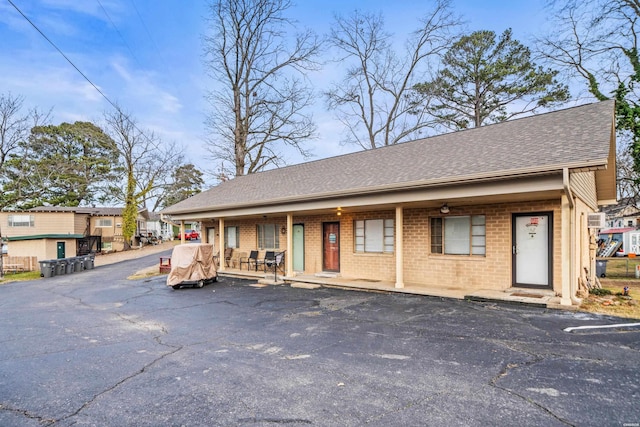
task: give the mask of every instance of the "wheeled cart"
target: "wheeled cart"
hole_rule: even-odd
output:
[[[212,283],[217,281],[217,272],[215,264],[213,260],[213,244],[208,244],[191,243],[179,245],[174,247],[171,258],[171,269],[168,275],[166,284],[174,289],[178,289],[183,286],[202,287],[206,284]]]

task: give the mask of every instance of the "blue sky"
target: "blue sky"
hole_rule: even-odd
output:
[[[202,170],[212,170],[204,148],[206,103],[203,95],[214,85],[202,64],[202,37],[206,30],[207,1],[143,0],[11,0],[103,93],[137,118],[140,129],[150,129],[167,142],[174,141],[186,148],[186,158]],[[8,0],[0,0],[0,93],[24,96],[26,107],[52,108],[53,124],[82,120],[100,123],[109,104],[16,10]],[[429,9],[429,1],[389,0],[354,1],[350,0],[297,0],[289,13],[300,25],[310,27],[320,34],[327,33],[334,13],[346,15],[356,9],[383,13],[389,31],[401,40],[418,25],[417,18]],[[533,35],[544,33],[546,20],[545,0],[452,0],[453,8],[465,22],[467,31],[487,29],[500,33],[510,26],[513,30],[515,38],[528,45]],[[324,101],[319,95],[313,112],[320,137],[308,144],[316,159],[354,151],[356,147],[340,145],[341,124],[324,107]],[[339,64],[332,64],[310,78],[319,93],[330,83],[341,79]],[[288,161],[293,164],[302,160],[291,153]]]

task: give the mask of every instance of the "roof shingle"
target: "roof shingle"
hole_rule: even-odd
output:
[[[487,176],[498,177],[524,171],[548,171],[565,167],[604,166],[607,161],[613,123],[614,101],[604,101],[477,128],[422,139],[387,147],[323,159],[235,178],[165,209],[162,213],[186,213],[246,204],[255,205],[294,198],[305,199],[340,193],[363,193],[387,186],[454,182],[464,178]]]

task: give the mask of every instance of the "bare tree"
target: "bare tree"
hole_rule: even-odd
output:
[[[147,167],[161,151],[159,139],[152,133],[146,134],[140,130],[132,116],[118,109],[105,113],[106,128],[114,141],[119,152],[121,165],[124,176],[124,189],[115,187],[111,189],[117,199],[124,201],[123,221],[122,228],[125,245],[130,245],[136,230],[136,222],[138,211],[144,198],[154,187],[156,176],[152,174],[143,174]],[[141,176],[146,176],[147,182],[138,181]]]
[[[0,94],[0,170],[1,172],[8,155],[17,148],[20,141],[26,140],[30,127],[29,118],[27,114],[22,114],[24,98],[20,96],[12,96],[10,92],[8,95]]]
[[[44,113],[35,108],[23,113],[24,96],[14,96],[10,93],[8,94],[0,94],[0,172],[2,172],[5,163],[10,153],[14,151],[19,147],[19,143],[27,140],[31,128],[42,125],[49,121],[51,110]]]
[[[616,99],[616,117],[618,134],[630,136],[630,142],[626,145],[633,160],[636,178],[640,170],[640,57],[638,42],[638,21],[640,17],[640,2],[636,0],[561,0],[551,2],[555,16],[554,33],[538,40],[538,50],[543,57],[563,70],[568,78],[577,78],[582,81],[589,97],[599,100]]]
[[[43,112],[35,108],[23,113],[24,96],[14,96],[10,94],[0,94],[0,185],[2,189],[0,193],[0,209],[8,207],[15,207],[23,202],[22,194],[15,178],[16,168],[7,166],[11,163],[19,163],[14,160],[23,156],[23,151],[28,149],[27,143],[31,128],[46,124],[50,119],[51,110]]]
[[[366,150],[395,144],[418,134],[419,130],[432,126],[433,122],[428,119],[429,98],[411,90],[420,78],[424,78],[423,72],[432,64],[428,62],[450,47],[453,37],[452,33],[459,23],[450,10],[449,0],[439,0],[431,11],[421,20],[419,29],[413,32],[405,44],[404,54],[399,56],[391,35],[385,32],[383,16],[356,11],[348,17],[336,16],[330,38],[331,44],[340,51],[339,60],[349,65],[344,79],[325,93],[330,110],[338,110],[337,117],[346,127],[346,135],[343,142],[357,144]]]
[[[291,6],[290,0],[216,0],[210,6],[213,34],[205,37],[205,53],[210,76],[221,85],[207,96],[213,110],[206,123],[213,133],[208,143],[208,150],[219,163],[226,161],[235,167],[229,174],[237,176],[257,172],[271,166],[278,166],[284,162],[281,151],[285,147],[293,147],[304,156],[308,155],[302,143],[314,135],[315,127],[309,115],[303,111],[312,101],[311,92],[304,82],[304,71],[316,69],[318,65],[315,60],[320,48],[319,40],[309,31],[298,34],[291,45],[287,45],[287,29],[294,29],[294,23],[285,17],[285,13]]]
[[[142,195],[138,206],[155,211],[162,205],[164,196],[167,189],[173,184],[173,180],[172,176],[176,167],[182,167],[184,162],[183,148],[174,143],[159,143],[157,147],[143,164],[136,168],[135,177],[137,192]]]

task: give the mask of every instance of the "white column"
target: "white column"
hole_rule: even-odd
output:
[[[286,277],[293,277],[293,214],[287,214],[287,242],[285,259]]]
[[[180,223],[180,236],[181,244],[184,244],[185,242],[185,235],[184,220],[181,220]]]
[[[572,305],[571,294],[571,270],[573,264],[571,247],[572,243],[571,238],[571,219],[572,211],[567,197],[564,193],[561,198],[561,258],[562,272],[561,276],[562,282],[562,294],[560,304],[563,305]]]
[[[395,288],[404,288],[404,278],[403,272],[404,268],[403,253],[403,210],[402,206],[396,206],[395,223],[395,235],[396,233],[395,239],[396,243],[395,247],[396,259],[396,279]]]
[[[218,227],[219,233],[218,231],[219,237],[219,243],[220,263],[219,270],[224,272],[225,268],[225,259],[224,253],[225,255],[224,236],[224,218],[219,218],[219,229]]]

